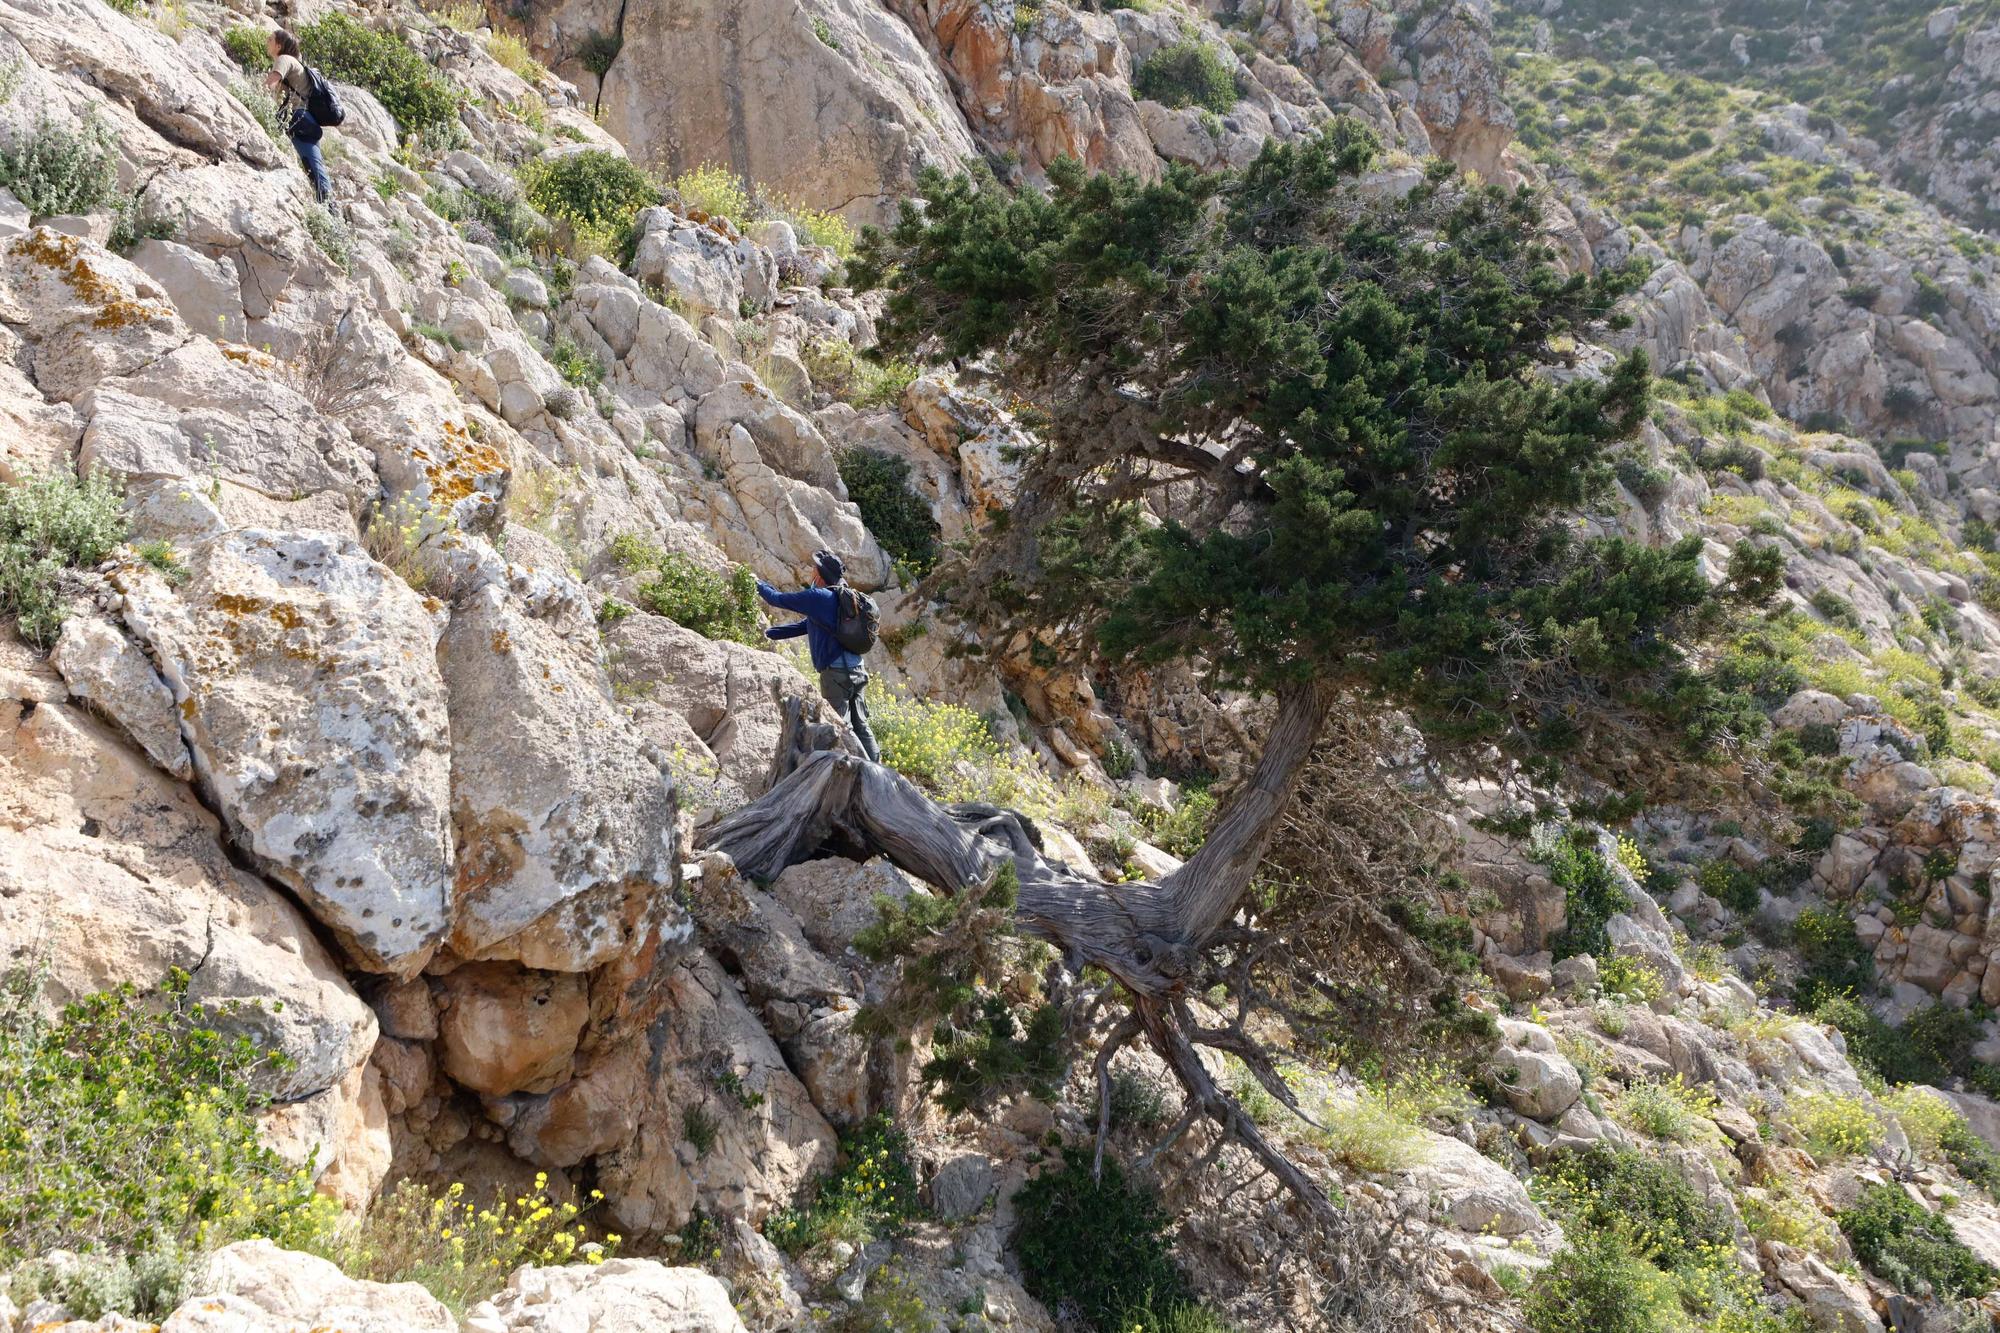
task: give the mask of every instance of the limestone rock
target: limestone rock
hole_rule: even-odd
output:
[[[118,627],[95,615],[73,615],[65,621],[51,658],[74,697],[88,702],[101,714],[116,724],[164,770],[183,781],[193,777],[193,768],[179,731],[179,715],[174,697],[145,656]]]
[[[728,1289],[714,1277],[698,1268],[673,1268],[648,1259],[610,1259],[598,1265],[517,1269],[480,1317],[499,1333],[684,1333],[743,1333],[744,1327],[731,1302]]]
[[[1492,1056],[1497,1081],[1505,1098],[1518,1113],[1536,1120],[1555,1120],[1577,1100],[1582,1090],[1582,1079],[1574,1067],[1557,1050],[1552,1036],[1541,1026],[1514,1020],[1501,1020],[1503,1043]]]
[[[349,1279],[334,1264],[312,1255],[283,1250],[268,1240],[251,1240],[227,1246],[213,1254],[200,1287],[207,1293],[224,1298],[224,1310],[203,1309],[207,1295],[185,1303],[167,1323],[198,1333],[301,1333],[310,1328],[339,1327],[357,1333],[457,1333],[457,1322],[446,1307],[417,1283],[380,1284]]]
[[[198,779],[236,838],[267,872],[297,893],[361,968],[412,976],[446,932],[452,850],[444,813],[449,772],[444,688],[435,663],[436,615],[418,594],[350,541],[322,534],[245,529],[222,534],[189,550],[187,586],[177,590],[145,567],[121,573],[125,624],[148,649],[174,694]]]
[[[457,609],[438,653],[449,694],[453,737],[451,787],[458,862],[451,950],[463,959],[514,959],[531,968],[582,972],[672,938],[686,940],[692,931],[671,898],[678,861],[672,776],[611,706],[598,679],[584,673],[550,625],[523,613],[500,589],[488,587]]]
[[[571,1058],[590,1012],[583,980],[573,973],[531,971],[510,963],[475,963],[457,969],[443,977],[439,1048],[443,1069],[459,1084],[492,1097],[517,1092],[550,1092],[568,1076]]]

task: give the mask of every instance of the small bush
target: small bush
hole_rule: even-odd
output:
[[[1565,925],[1550,943],[1557,961],[1580,954],[1604,955],[1610,951],[1605,929],[1609,919],[1629,906],[1627,895],[1604,858],[1590,844],[1590,837],[1582,830],[1538,831],[1531,850],[1547,866],[1551,878],[1565,893]]]
[[[715,1115],[699,1104],[691,1104],[683,1108],[682,1119],[682,1138],[694,1148],[698,1159],[706,1156],[716,1143],[720,1127]]]
[[[1600,983],[1605,994],[1632,1003],[1649,1003],[1664,992],[1664,982],[1659,973],[1642,959],[1631,956],[1613,954],[1599,960]]]
[[[1148,842],[1184,861],[1192,857],[1205,839],[1218,811],[1219,801],[1210,787],[1191,785],[1183,790],[1180,802],[1171,811],[1148,806],[1143,819]]]
[[[1992,1289],[2000,1279],[2000,1272],[1977,1258],[1955,1235],[1946,1220],[1928,1211],[1895,1183],[1868,1186],[1855,1206],[1838,1215],[1838,1222],[1859,1261],[1878,1276],[1906,1292],[1935,1295],[1947,1299],[1976,1297]]]
[[[1826,998],[1862,990],[1873,980],[1873,956],[1859,940],[1851,917],[1836,908],[1808,908],[1801,912],[1794,925],[1793,940],[1806,971],[1795,991],[1795,999],[1803,1009],[1814,1009]]]
[[[615,1252],[622,1238],[612,1232],[599,1241],[587,1241],[578,1217],[603,1195],[595,1192],[582,1204],[549,1197],[547,1173],[538,1173],[531,1190],[510,1200],[502,1193],[483,1203],[467,1199],[465,1185],[455,1183],[440,1191],[407,1179],[377,1200],[367,1213],[302,1247],[335,1263],[349,1276],[373,1282],[418,1282],[456,1313],[501,1288],[510,1273],[522,1265],[557,1266],[572,1262],[600,1263]]]
[[[895,359],[881,360],[857,354],[851,344],[842,339],[820,338],[808,341],[801,351],[802,360],[816,387],[836,398],[862,408],[894,406],[921,371],[912,363]]]
[[[934,1034],[933,1056],[923,1065],[922,1078],[945,1110],[955,1114],[984,1106],[1001,1094],[1022,1088],[1044,1101],[1053,1100],[1068,1067],[1063,1008],[1045,1003],[1033,1008],[1024,1027],[1002,995],[987,995],[966,1027],[942,1023]]]
[[[1881,1100],[1897,1121],[1914,1149],[1927,1154],[1939,1151],[1955,1126],[1962,1124],[1964,1119],[1951,1104],[1929,1089],[1914,1085],[1905,1085],[1895,1089]]]
[[[149,1270],[145,1291],[166,1300],[177,1294],[164,1269],[191,1262],[209,1247],[256,1234],[296,1247],[322,1233],[338,1209],[315,1194],[310,1174],[279,1159],[260,1139],[255,1113],[269,1102],[258,1083],[285,1066],[282,1057],[260,1050],[247,1034],[228,1035],[237,1008],[212,1010],[189,999],[191,976],[175,968],[155,993],[143,996],[132,986],[87,997],[47,1020],[35,1012],[36,979],[24,970],[0,978],[0,1189],[0,1269],[59,1247],[107,1257],[114,1268],[129,1255],[123,1277],[98,1264],[102,1281],[135,1283]]]
[[[1403,1112],[1385,1092],[1365,1087],[1351,1102],[1326,1104],[1316,1117],[1324,1128],[1315,1132],[1314,1137],[1337,1160],[1353,1170],[1369,1172],[1399,1171],[1419,1164],[1427,1159],[1427,1150],[1415,1120]]]
[[[229,88],[231,95],[251,114],[274,144],[290,145],[275,99],[264,88],[248,80],[239,79],[231,82]]]
[[[0,188],[9,189],[34,217],[89,213],[112,198],[116,185],[114,146],[110,130],[92,114],[87,114],[76,129],[64,128],[38,116],[33,129],[19,135],[11,146],[0,147]]]
[[[709,571],[678,552],[662,555],[651,578],[636,593],[641,606],[651,613],[667,617],[710,638],[760,644],[763,640],[753,573],[740,565],[726,575]]]
[[[605,377],[604,365],[594,356],[582,350],[568,334],[558,334],[551,345],[548,360],[567,383],[578,388],[592,389],[602,383]]]
[[[680,197],[684,207],[693,213],[727,218],[739,225],[754,216],[748,188],[743,179],[723,166],[704,164],[678,176],[671,184]]]
[[[926,503],[910,485],[911,466],[906,459],[881,451],[859,447],[846,449],[839,456],[839,474],[865,525],[892,557],[920,576],[928,572],[939,559],[939,527]]]
[[[1597,1146],[1560,1151],[1529,1182],[1536,1200],[1567,1228],[1591,1231],[1623,1229],[1636,1254],[1670,1266],[1698,1247],[1728,1245],[1732,1233],[1727,1217],[1707,1202],[1678,1167],[1641,1153]]]
[[[1786,1119],[1814,1158],[1824,1163],[1869,1151],[1882,1142],[1886,1130],[1868,1105],[1860,1098],[1816,1090],[1790,1100],[1786,1109]]]
[[[261,73],[268,70],[272,64],[268,49],[268,32],[261,28],[245,25],[231,25],[222,34],[222,43],[227,53],[234,62],[249,73]]]
[[[1698,1088],[1689,1086],[1680,1075],[1671,1079],[1641,1081],[1630,1086],[1620,1099],[1620,1108],[1633,1126],[1654,1139],[1680,1142],[1693,1137],[1701,1121],[1712,1114],[1716,1103],[1713,1096]]]
[[[872,723],[884,762],[948,802],[981,801],[1012,807],[1034,817],[1049,817],[1061,797],[1055,785],[1028,754],[1002,744],[984,718],[960,705],[920,699],[889,691],[870,703]]]
[[[1185,1293],[1185,1282],[1169,1258],[1163,1235],[1171,1220],[1150,1193],[1128,1183],[1116,1161],[1105,1161],[1101,1180],[1094,1181],[1088,1156],[1066,1152],[1062,1166],[1042,1173],[1022,1187],[1013,1200],[1019,1221],[1014,1243],[1028,1290],[1054,1312],[1071,1311],[1098,1329],[1119,1329],[1128,1311],[1178,1303]]]
[[[106,473],[94,473],[80,480],[64,472],[45,475],[26,474],[20,482],[0,485],[0,613],[13,615],[22,638],[45,649],[53,644],[65,616],[61,590],[66,570],[97,565],[125,538],[127,526],[119,490]]]
[[[1232,110],[1237,100],[1234,69],[1213,46],[1192,36],[1161,49],[1141,63],[1133,77],[1133,89],[1141,98],[1153,100],[1174,108],[1198,106],[1220,115]]]
[[[1532,1282],[1523,1310],[1535,1333],[1663,1333],[1683,1326],[1679,1296],[1673,1280],[1634,1253],[1624,1238],[1614,1231],[1587,1232],[1571,1241]]]
[[[623,156],[606,150],[589,149],[533,162],[521,174],[529,201],[549,218],[565,223],[580,248],[596,253],[617,253],[625,248],[636,217],[643,208],[659,203],[662,192],[657,182]]]
[[[529,83],[539,85],[548,75],[548,71],[533,55],[526,43],[515,33],[500,31],[492,34],[487,43],[489,52],[498,63]]]
[[[774,1211],[764,1224],[765,1235],[786,1254],[797,1255],[839,1240],[857,1247],[898,1231],[918,1211],[918,1183],[909,1156],[909,1140],[887,1117],[878,1114],[841,1141],[846,1164],[833,1175],[819,1182],[804,1206]]]
[[[374,31],[345,13],[334,12],[299,31],[303,57],[329,77],[365,86],[394,118],[402,135],[442,135],[447,141],[459,134],[461,95],[454,85],[397,34]]]
[[[1167,1115],[1165,1096],[1160,1084],[1126,1067],[1113,1070],[1110,1089],[1111,1117],[1114,1126],[1150,1129],[1165,1123]]]

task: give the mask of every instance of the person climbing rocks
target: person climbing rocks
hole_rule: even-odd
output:
[[[845,583],[843,561],[824,548],[814,554],[810,577],[813,585],[788,593],[758,579],[757,592],[766,604],[803,614],[803,620],[767,629],[766,636],[775,640],[806,636],[823,697],[854,733],[869,761],[880,762],[879,748],[871,727],[863,695],[870,678],[862,657],[873,645],[879,625],[874,601]]]
[[[332,208],[332,188],[319,147],[325,128],[338,124],[345,117],[330,84],[303,62],[299,39],[287,29],[279,28],[271,33],[266,46],[273,65],[264,82],[267,89],[281,96],[281,115],[289,136],[320,204]]]

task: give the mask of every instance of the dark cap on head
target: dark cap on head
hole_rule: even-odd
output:
[[[821,549],[814,554],[813,559],[816,568],[823,581],[829,585],[837,583],[843,578],[844,566],[840,558],[827,549]]]

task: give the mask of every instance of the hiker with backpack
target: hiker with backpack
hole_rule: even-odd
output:
[[[299,39],[287,29],[278,28],[268,37],[267,49],[273,64],[265,79],[265,88],[281,96],[281,113],[286,129],[320,204],[331,206],[332,188],[319,149],[324,129],[338,126],[344,119],[344,109],[330,82],[317,70],[303,63]]]
[[[875,602],[844,582],[844,564],[834,553],[823,549],[813,555],[812,586],[787,593],[759,579],[757,593],[769,605],[801,613],[805,619],[766,630],[768,639],[784,639],[805,635],[823,696],[839,717],[851,727],[869,761],[880,762],[879,751],[862,696],[869,679],[862,656],[874,646],[879,623]]]

